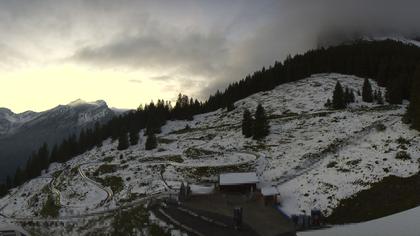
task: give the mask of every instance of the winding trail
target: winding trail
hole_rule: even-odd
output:
[[[103,191],[107,193],[107,198],[101,202],[101,205],[106,204],[104,203],[110,202],[113,198],[113,192],[109,187],[105,187],[103,186],[99,183],[93,180],[86,176],[83,170],[83,167],[81,167],[85,165],[96,164],[100,164],[100,162],[90,162],[88,163],[84,163],[78,166],[78,172],[81,177],[86,181],[94,185],[103,190]]]
[[[58,177],[58,175],[56,179],[53,175],[52,178],[52,179],[49,184],[49,188],[51,192],[55,195],[55,204],[58,206],[65,206],[65,205],[61,203],[61,192],[57,189],[55,187],[55,182]]]
[[[119,210],[143,204],[151,199],[159,199],[168,197],[173,195],[174,189],[167,184],[161,172],[161,177],[162,181],[166,187],[166,191],[159,191],[150,193],[146,196],[113,208],[111,209],[105,209],[97,211],[92,211],[87,213],[61,216],[58,218],[26,217],[10,217],[0,214],[3,217],[14,222],[52,222],[75,221],[79,220],[81,218],[98,216],[102,215],[111,214]],[[229,154],[234,154],[236,153],[244,155],[253,156],[243,161],[234,163],[221,163],[219,164],[215,163],[208,165],[197,164],[197,163],[186,164],[170,161],[157,161],[143,162],[142,164],[146,166],[157,165],[172,165],[178,167],[226,167],[247,164],[256,161],[259,157],[259,155],[255,153],[246,151],[233,151]],[[106,192],[107,196],[100,204],[101,206],[113,200],[114,195],[112,190],[108,187],[106,187],[99,183],[89,178],[84,171],[84,167],[89,165],[102,164],[102,162],[88,162],[80,164],[77,168],[78,172],[82,179],[92,184]],[[55,186],[57,178],[52,177],[48,187],[55,196],[55,201],[63,207],[67,205],[61,204],[62,199],[60,191]]]

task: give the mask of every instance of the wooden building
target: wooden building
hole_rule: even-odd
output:
[[[273,205],[280,204],[280,194],[277,188],[276,187],[268,186],[266,187],[262,187],[261,190],[261,195],[263,199],[265,205]]]
[[[220,191],[237,192],[252,192],[256,190],[256,186],[259,181],[257,176],[255,172],[246,172],[244,173],[232,173],[220,174],[219,179],[219,187]]]

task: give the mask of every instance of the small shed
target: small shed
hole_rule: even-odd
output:
[[[246,192],[250,192],[255,191],[257,183],[259,182],[258,178],[255,172],[246,172],[244,173],[230,173],[220,174],[219,179],[219,187],[221,191]]]
[[[266,205],[271,204],[271,205],[280,203],[280,193],[276,187],[271,186],[261,187],[261,194],[263,198],[265,206]]]

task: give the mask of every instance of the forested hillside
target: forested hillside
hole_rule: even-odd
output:
[[[281,84],[301,79],[317,73],[335,72],[345,74],[349,74],[376,80],[379,85],[387,87],[386,100],[392,104],[400,104],[405,99],[410,99],[411,103],[405,120],[412,123],[413,127],[420,130],[420,94],[415,91],[420,91],[420,47],[389,40],[376,42],[372,41],[360,41],[350,44],[313,50],[301,55],[287,58],[283,63],[277,62],[268,68],[263,68],[239,81],[231,84],[222,92],[218,91],[205,102],[200,102],[180,94],[175,106],[162,100],[139,108],[135,111],[116,118],[104,125],[96,125],[94,129],[83,130],[80,134],[74,134],[50,150],[45,144],[38,152],[32,155],[24,169],[18,169],[14,178],[8,178],[6,185],[0,187],[0,194],[4,194],[6,190],[36,176],[52,162],[63,162],[96,146],[101,145],[102,141],[108,138],[124,140],[129,138],[131,144],[135,145],[139,130],[145,128],[145,134],[151,136],[160,132],[160,128],[167,120],[186,119],[192,119],[193,115],[212,111],[225,107],[231,110],[234,102],[258,92],[270,90]]]

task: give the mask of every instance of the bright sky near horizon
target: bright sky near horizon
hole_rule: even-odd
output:
[[[321,38],[338,29],[344,34],[356,31],[409,34],[420,32],[417,23],[420,19],[416,1],[410,1],[372,0],[368,2],[360,0],[344,1],[327,0],[307,1],[285,0],[233,0],[229,1],[183,0],[174,1],[156,0],[72,0],[16,0],[0,2],[0,107],[6,107],[18,113],[28,110],[39,111],[49,109],[59,104],[66,104],[79,98],[87,101],[104,100],[112,107],[125,108],[135,108],[139,105],[157,99],[174,100],[179,92],[201,99],[232,82],[242,78],[263,66],[268,66],[290,54],[300,53],[317,46]]]
[[[27,68],[16,71],[2,73],[2,84],[6,89],[1,92],[0,98],[2,107],[12,108],[13,112],[22,112],[28,110],[41,111],[52,108],[59,104],[66,104],[80,98],[86,101],[106,100],[109,107],[128,108],[137,108],[140,104],[151,101],[149,99],[163,97],[171,101],[175,95],[173,91],[182,91],[178,85],[171,82],[157,82],[150,79],[153,72],[141,71],[127,71],[114,69],[97,70],[69,64],[60,64],[37,68]]]

